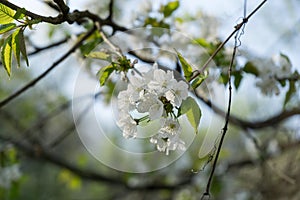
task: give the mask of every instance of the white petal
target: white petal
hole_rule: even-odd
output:
[[[157,101],[157,103],[151,106],[149,110],[149,117],[152,121],[153,120],[157,119],[161,117],[163,113],[163,104],[159,101]]]
[[[173,92],[169,90],[170,91],[167,91],[165,95],[167,99],[168,100],[172,102],[174,102],[175,98],[175,96]]]

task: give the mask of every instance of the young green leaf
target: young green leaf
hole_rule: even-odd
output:
[[[226,86],[229,80],[228,75],[223,73],[221,73],[219,78],[218,81]]]
[[[238,89],[243,78],[242,74],[240,72],[236,71],[237,72],[233,72],[232,74],[234,77],[234,85],[236,89]]]
[[[201,74],[194,79],[191,84],[191,86],[194,90],[195,89],[201,85],[204,80],[208,77],[208,76],[207,72],[206,74]]]
[[[15,13],[13,17],[15,20],[22,19],[25,17],[26,9],[25,8],[22,8],[18,9],[16,13]]]
[[[4,42],[3,47],[2,45],[2,50],[1,54],[2,60],[3,65],[9,77],[11,75],[11,71],[12,57],[12,50],[11,46],[12,36],[9,36]]]
[[[181,106],[180,109],[180,115],[186,114],[187,117],[191,125],[194,129],[196,133],[198,132],[198,128],[200,121],[201,115],[201,111],[197,103],[192,97],[189,97],[183,101]]]
[[[184,78],[185,77],[187,81],[189,81],[193,74],[193,70],[192,67],[179,52],[175,49],[176,52],[179,60],[181,64],[184,74]]]
[[[289,80],[289,89],[286,94],[284,104],[285,107],[286,105],[292,98],[295,93],[296,95],[297,90],[296,89],[295,81],[291,80],[290,82]]]
[[[111,64],[107,66],[102,68],[98,71],[97,75],[99,78],[100,85],[103,86],[109,77],[112,72],[116,69],[114,65],[112,64]]]
[[[18,67],[20,67],[20,54],[21,50],[20,49],[20,45],[19,34],[22,34],[20,30],[22,29],[17,29],[12,35],[12,40],[11,44],[12,44],[11,46],[15,57],[17,61]]]
[[[103,60],[110,62],[111,62],[111,56],[108,54],[104,52],[92,52],[88,54],[87,53],[86,57],[98,59]]]
[[[16,24],[14,23],[7,23],[9,24],[0,25],[0,34],[6,33],[7,32],[11,30],[16,27]]]
[[[243,71],[247,73],[253,74],[253,75],[257,76],[259,75],[259,71],[258,70],[254,64],[255,63],[250,62],[247,62],[244,67]]]
[[[197,38],[199,39],[194,39],[193,43],[198,44],[203,47],[206,48],[211,48],[212,46],[206,39],[202,38]]]
[[[0,4],[0,24],[6,24],[11,23],[14,19],[15,11],[8,7],[2,4]]]
[[[163,13],[165,18],[171,16],[171,15],[179,6],[179,2],[178,0],[176,1],[172,1],[167,4],[168,5],[162,6],[161,10]]]
[[[282,59],[284,59],[280,62],[283,64],[285,64],[291,66],[292,65],[289,57],[286,55],[282,53],[280,53],[281,60]]]
[[[26,50],[25,41],[23,33],[23,31],[21,28],[18,34],[18,38],[20,50],[21,53],[26,62],[26,65],[29,66],[29,63]]]
[[[27,20],[27,24],[29,28],[29,29],[33,30],[33,28],[34,30],[33,25],[37,24],[41,22],[41,19],[35,19],[31,20]]]

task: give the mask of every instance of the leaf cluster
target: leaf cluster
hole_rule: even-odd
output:
[[[29,63],[26,50],[24,35],[24,31],[28,26],[31,30],[33,24],[39,23],[39,20],[30,20],[25,14],[26,9],[22,8],[15,11],[8,7],[0,3],[0,33],[4,37],[1,49],[1,59],[4,67],[9,77],[11,75],[12,61],[13,56],[17,62],[17,66],[20,67],[20,59],[22,55],[25,60],[27,66],[29,66]]]
[[[206,72],[203,73],[198,75],[198,76],[193,79],[192,78],[192,77],[194,73],[192,66],[182,55],[182,54],[175,50],[177,54],[179,60],[181,64],[182,69],[184,73],[184,76],[187,82],[190,82],[192,89],[195,89],[200,86],[203,82],[208,76],[208,73]]]
[[[144,27],[156,27],[170,29],[171,27],[170,22],[169,24],[168,20],[179,7],[180,6],[180,2],[177,0],[173,1],[171,1],[164,5],[161,5],[159,10],[158,11],[157,15],[150,15],[145,18],[142,25]],[[164,34],[163,30],[153,29],[153,35],[155,35],[160,36]]]
[[[110,64],[104,67],[100,68],[101,69],[97,72],[97,76],[99,79],[100,85],[103,86],[104,86],[107,81],[109,77],[114,71],[118,73],[124,72],[125,76],[129,69],[133,69],[133,67],[135,63],[131,63],[130,59],[129,58],[128,60],[126,56],[120,56],[118,55],[116,59],[111,55],[105,52],[101,51],[96,51],[98,52],[92,52],[86,55],[86,57],[97,59],[109,62]]]

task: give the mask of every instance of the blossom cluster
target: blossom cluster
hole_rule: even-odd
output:
[[[272,96],[273,94],[278,95],[279,95],[280,91],[279,86],[279,80],[287,78],[292,75],[292,66],[289,60],[285,55],[281,54],[273,57],[265,63],[264,68],[260,69],[259,77],[260,79],[256,84],[256,86],[260,88],[262,93],[268,96]]]
[[[176,80],[172,71],[165,71],[161,69],[158,69],[157,64],[154,64],[153,68],[139,77],[134,76],[129,78],[129,82],[126,90],[121,91],[118,96],[118,102],[119,118],[117,124],[122,130],[124,138],[135,138],[137,135],[137,126],[144,121],[151,122],[149,121],[160,120],[161,125],[158,133],[152,136],[150,140],[151,143],[155,144],[158,151],[164,152],[168,155],[170,150],[185,149],[185,143],[179,137],[181,131],[181,127],[178,121],[178,109],[180,108],[182,101],[188,97],[188,86],[186,82]],[[134,113],[140,117],[138,118],[134,118]]]

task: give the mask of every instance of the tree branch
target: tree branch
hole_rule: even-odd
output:
[[[155,183],[146,185],[130,186],[127,182],[116,177],[108,177],[98,172],[87,170],[89,169],[83,169],[73,164],[68,162],[64,159],[59,157],[52,152],[49,151],[45,148],[49,146],[48,145],[45,147],[41,146],[41,143],[29,140],[29,142],[27,137],[23,139],[18,140],[10,137],[9,138],[0,134],[0,140],[2,140],[11,143],[17,147],[20,151],[32,159],[41,160],[55,165],[59,167],[64,168],[70,171],[81,178],[92,181],[101,182],[114,185],[125,188],[129,190],[174,190],[186,185],[191,184],[193,176],[191,175],[186,177],[181,181],[177,183],[173,184],[159,184]],[[71,101],[67,101],[52,112],[43,119],[48,120],[55,115],[59,114],[59,110],[68,108],[71,104]],[[87,98],[96,98],[100,93],[90,95],[86,95],[75,99],[76,101],[80,101]],[[21,132],[25,128],[19,124],[21,123],[14,123],[12,127]],[[71,124],[64,132],[63,130],[63,138],[68,131],[73,131],[75,126]],[[30,135],[32,131],[33,132],[37,131],[29,128],[30,132],[25,132]],[[8,120],[9,123],[18,122],[15,120]],[[54,140],[55,143],[50,143],[50,146],[56,144],[58,140]],[[85,113],[86,110],[84,109],[83,113]],[[0,114],[5,114],[2,111]],[[36,125],[33,126],[36,127]]]
[[[84,179],[99,182],[101,182],[118,186],[123,187],[129,190],[174,190],[191,183],[191,177],[188,178],[181,182],[174,184],[153,184],[145,185],[131,186],[127,184],[127,182],[117,177],[111,178],[97,172],[91,171],[87,169],[82,169],[73,164],[69,163],[64,159],[62,159],[52,153],[47,151],[40,146],[34,146],[26,144],[15,139],[10,138],[0,135],[0,139],[4,141],[12,143],[14,145],[24,153],[31,158],[46,161],[55,165],[66,169],[70,171],[76,175]]]
[[[91,108],[94,102],[92,102],[87,105],[79,115],[77,119],[73,119],[76,120],[65,130],[60,134],[52,141],[47,145],[48,147],[53,148],[59,144],[66,138],[76,129],[76,125],[79,125],[82,120],[86,114]]]
[[[64,16],[67,16],[69,12],[70,8],[65,4],[64,0],[53,0],[58,6]]]
[[[94,27],[89,31],[88,31],[86,35],[81,38],[78,42],[76,42],[72,48],[62,56],[55,62],[43,73],[34,79],[17,91],[5,99],[0,102],[0,108],[1,108],[20,95],[32,87],[38,82],[42,79],[57,66],[63,61],[70,55],[78,48],[79,48],[84,41],[97,29]]]
[[[298,140],[296,141],[291,143],[279,144],[280,150],[282,153],[278,154],[270,155],[266,155],[263,160],[259,158],[257,159],[245,159],[227,164],[226,171],[226,172],[249,166],[252,166],[258,163],[265,162],[271,159],[281,156],[283,153],[283,152],[290,151],[288,150],[299,148],[300,144],[300,140]]]
[[[229,122],[244,129],[260,129],[276,125],[289,118],[296,115],[300,115],[300,108],[295,108],[297,109],[289,110],[284,110],[279,113],[264,120],[251,121],[247,121],[233,115],[229,116]],[[217,114],[223,117],[225,117],[225,112],[217,106],[212,103],[211,101],[204,98],[196,91],[195,90],[195,94],[197,97],[199,99],[215,112]]]
[[[34,19],[40,19],[41,21],[53,24],[58,24],[62,23],[67,20],[62,19],[62,16],[52,17],[47,17],[33,13],[27,10],[26,10],[24,14]],[[22,8],[6,0],[0,0],[0,3],[16,11]]]
[[[98,22],[101,26],[106,25],[111,26],[115,32],[117,30],[124,31],[128,30],[127,29],[114,23],[112,20],[108,19],[102,20],[99,16],[92,13],[86,10],[87,11],[81,11],[75,10],[74,12],[70,13],[64,13],[65,12],[67,11],[68,6],[66,6],[62,0],[55,0],[61,10],[63,9],[63,14],[59,14],[58,16],[54,17],[48,16],[48,17],[36,14],[32,12],[26,10],[24,14],[34,19],[40,20],[47,23],[54,24],[60,24],[66,22],[70,24],[76,22],[80,24],[84,18],[88,18],[94,22]],[[16,11],[22,8],[5,0],[0,0],[0,3]]]

